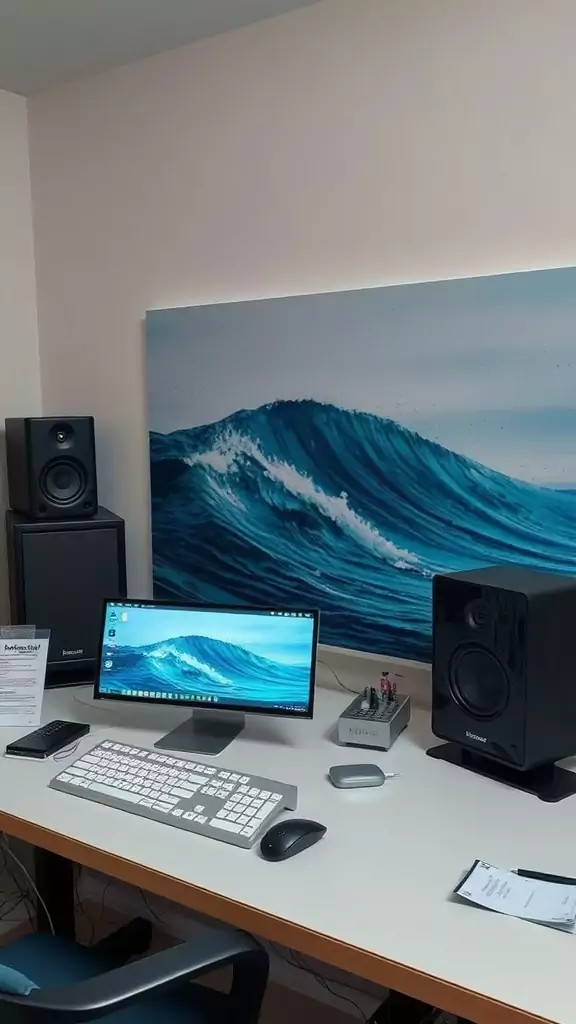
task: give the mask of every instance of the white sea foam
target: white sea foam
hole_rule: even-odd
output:
[[[221,474],[226,474],[239,469],[239,459],[248,457],[259,464],[268,478],[282,485],[289,493],[313,505],[326,517],[354,536],[357,541],[376,554],[382,556],[396,568],[403,570],[419,570],[426,573],[418,556],[407,549],[398,547],[394,542],[385,537],[374,527],[350,508],[347,495],[344,491],[338,496],[328,495],[316,485],[312,478],[282,460],[267,457],[253,440],[233,430],[228,430],[211,450],[192,455],[184,460],[190,466],[201,464]]]
[[[155,659],[163,659],[172,656],[181,661],[188,666],[197,670],[219,684],[228,685],[233,685],[232,681],[208,664],[203,662],[191,655],[178,649],[175,645],[168,644],[164,644],[151,651],[144,652],[146,656]]]

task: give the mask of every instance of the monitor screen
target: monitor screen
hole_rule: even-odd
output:
[[[194,607],[156,602],[107,601],[105,605],[99,667],[94,696],[114,699],[177,704],[214,709],[232,709],[270,714],[308,717],[312,716],[318,623],[318,612],[214,607]]]

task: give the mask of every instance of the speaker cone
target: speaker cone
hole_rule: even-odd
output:
[[[479,646],[459,647],[453,654],[449,667],[449,683],[452,695],[459,705],[471,716],[480,719],[497,717],[504,709],[509,699],[509,683],[505,669],[496,657],[488,650]]]
[[[87,486],[87,479],[83,466],[75,461],[68,459],[56,459],[44,467],[40,480],[40,491],[45,500],[52,503],[62,505],[71,504],[77,501],[85,491]]]

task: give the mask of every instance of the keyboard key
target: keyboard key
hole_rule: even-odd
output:
[[[91,790],[108,796],[115,797],[125,802],[135,803],[139,803],[142,798],[140,796],[112,786],[100,783],[92,782],[89,788]],[[72,779],[72,785],[77,781],[81,781]]]
[[[242,827],[236,822],[221,819],[216,817],[216,818],[211,819],[210,824],[212,827],[235,833],[240,833]]]
[[[281,794],[277,793],[273,793],[271,799],[272,801],[276,802],[282,799]]]
[[[233,810],[235,805],[232,801],[228,801],[224,806],[225,810],[229,811]]]
[[[252,835],[254,830],[251,828],[247,827],[243,827],[241,830],[241,834],[246,836],[250,836]]]
[[[192,812],[188,811],[183,814],[183,818],[187,820],[194,820],[195,816],[194,812]]]
[[[198,824],[202,824],[201,825],[205,824],[207,820],[207,816],[203,815],[198,815],[196,821],[197,819]]]
[[[271,811],[276,808],[276,802],[270,801],[264,804],[261,808],[257,810],[256,815],[257,818],[262,819],[268,815]]]
[[[210,767],[206,767],[205,770],[205,774],[208,775],[213,775],[216,773],[217,769]]]
[[[249,790],[249,796],[253,798],[258,796],[260,791],[256,788],[253,788]]]
[[[222,799],[227,799],[228,795],[227,791],[225,790],[219,790],[216,792],[216,796]]]
[[[242,815],[238,817],[238,822],[242,825],[246,825],[249,821],[250,820],[249,816],[245,815]]]
[[[221,818],[227,818],[228,814],[228,812],[222,809],[223,810],[218,811],[216,817]]]
[[[167,803],[153,803],[153,809],[158,810],[163,812],[167,812],[172,810],[172,805]]]
[[[230,776],[230,780],[233,782],[238,782],[238,781],[240,777],[239,775],[235,773],[231,773]]]
[[[244,794],[248,792],[248,786],[244,785],[240,785],[238,788],[238,792],[242,794]]]
[[[180,817],[183,813],[183,809],[181,808],[177,808],[172,811],[172,815],[176,817]]]
[[[261,796],[264,800],[268,800],[271,796],[271,793],[268,791],[261,791]]]
[[[250,781],[250,777],[244,776],[242,776],[239,781],[240,781],[241,784],[249,783]]]
[[[154,804],[154,800],[147,797],[140,799],[140,806],[151,808]]]
[[[237,812],[230,812],[228,815],[228,820],[235,821],[237,820],[239,816]]]
[[[255,815],[256,813],[256,809],[252,807],[247,807],[243,809],[244,816],[245,815],[251,817]]]
[[[210,787],[206,789],[207,794],[210,795],[215,795],[216,793],[216,789],[212,787]]]
[[[204,806],[202,805],[196,805],[194,809],[195,813],[200,814],[203,810],[204,812]]]
[[[72,778],[72,776],[71,775],[67,773],[63,773],[57,777],[59,781],[69,782]]]
[[[174,787],[169,790],[170,794],[176,797],[181,798],[189,798],[191,795],[191,791],[189,790],[177,787]]]
[[[221,771],[218,773],[218,777],[224,779],[229,779],[230,775],[230,773],[226,771]]]

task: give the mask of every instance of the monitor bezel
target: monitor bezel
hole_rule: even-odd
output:
[[[320,611],[318,609],[271,606],[247,606],[239,605],[199,604],[176,600],[125,598],[112,597],[104,599],[102,613],[96,671],[93,696],[95,700],[108,700],[128,704],[144,704],[159,707],[177,707],[183,709],[200,710],[217,714],[221,711],[233,712],[299,720],[312,720],[314,711]],[[309,703],[306,712],[240,704],[224,704],[219,701],[217,706],[204,702],[138,697],[101,693],[100,686],[105,629],[108,605],[117,606],[148,606],[162,608],[179,608],[192,611],[228,611],[239,614],[282,612],[302,612],[313,618],[312,661],[310,676]]]

